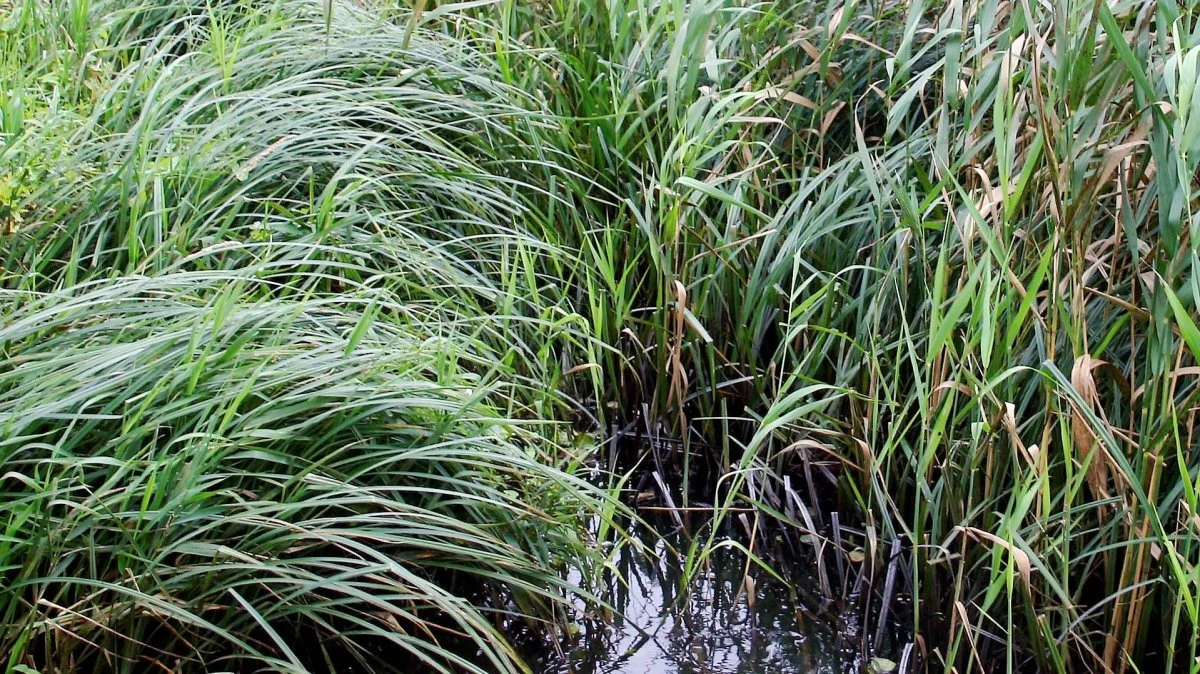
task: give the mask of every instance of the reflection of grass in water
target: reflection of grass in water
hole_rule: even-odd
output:
[[[805,662],[803,672],[843,672],[853,654],[841,652],[834,627],[836,616],[811,614],[813,619],[803,624],[799,614],[819,609],[817,603],[805,603],[791,587],[769,579],[759,583],[753,608],[748,604],[743,587],[745,557],[731,547],[717,550],[710,557],[710,567],[687,586],[678,549],[688,540],[677,530],[672,519],[665,515],[650,518],[651,526],[635,526],[630,535],[652,547],[645,555],[628,546],[613,559],[621,578],[611,577],[602,596],[618,611],[616,621],[598,620],[585,621],[583,632],[566,646],[567,658],[548,665],[544,671],[579,672],[651,672],[655,674],[785,671]],[[693,518],[693,524],[702,530],[702,518]],[[804,577],[795,580],[803,586]]]

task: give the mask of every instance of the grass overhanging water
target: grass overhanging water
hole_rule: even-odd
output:
[[[582,479],[607,458],[605,436],[635,431],[652,439],[643,455],[673,506],[713,503],[714,523],[691,536],[684,569],[697,574],[735,513],[807,550],[825,580],[858,569],[864,623],[884,622],[896,594],[912,595],[908,671],[1199,672],[1200,442],[1200,223],[1195,214],[1200,117],[1191,113],[1200,65],[1198,7],[1171,1],[792,2],[739,0],[221,1],[0,0],[0,638],[6,671],[324,671],[351,665],[366,671],[525,671],[503,625],[528,620],[549,634],[569,634],[568,593],[585,592],[621,544],[617,499]],[[565,582],[567,567],[583,570],[581,588]]]

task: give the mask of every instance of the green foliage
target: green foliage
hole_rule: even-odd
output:
[[[809,478],[813,452],[836,467],[840,510],[860,512],[866,529],[904,544],[908,585],[918,600],[913,621],[927,665],[935,669],[1007,671],[1200,671],[1194,638],[1200,611],[1197,502],[1198,306],[1195,128],[1190,111],[1196,77],[1194,6],[1130,3],[838,3],[628,2],[500,4],[501,54],[523,63],[505,70],[523,89],[544,92],[590,182],[575,184],[576,210],[555,219],[551,234],[583,252],[584,307],[596,337],[617,349],[595,373],[598,395],[673,426],[684,440],[714,444],[722,511],[749,504],[810,529],[797,515],[820,506],[790,486]],[[716,539],[699,537],[690,557],[694,569]],[[887,545],[873,546],[871,564],[882,573]],[[686,498],[690,451],[681,449]]]
[[[62,7],[22,2],[5,26],[29,44],[7,42],[5,91],[25,97],[24,118],[2,138],[5,240],[0,257],[0,582],[0,645],[7,671],[143,671],[154,668],[296,671],[525,671],[499,627],[520,620],[552,633],[562,617],[565,566],[591,567],[580,524],[598,509],[601,495],[571,474],[579,462],[556,443],[565,399],[556,391],[562,361],[579,343],[580,322],[542,276],[543,258],[562,254],[524,231],[522,193],[542,188],[522,179],[537,168],[541,120],[467,40],[423,34],[399,51],[403,30],[363,11],[339,11],[326,35],[320,8],[286,3],[260,10],[239,5]],[[92,46],[66,56],[69,44]]]
[[[1,564],[9,667],[64,667],[53,655],[129,671],[144,653],[168,651],[201,668],[200,658],[251,657],[269,669],[322,668],[298,642],[370,662],[385,639],[433,666],[464,666],[443,639],[450,629],[487,653],[484,672],[522,667],[479,604],[464,600],[463,576],[507,588],[518,612],[553,620],[560,565],[591,563],[575,529],[599,498],[569,475],[585,460],[555,421],[597,415],[601,424],[661,424],[681,436],[682,496],[712,488],[722,518],[742,506],[810,530],[812,457],[836,479],[837,507],[869,531],[848,561],[882,573],[891,541],[900,541],[923,662],[941,671],[1200,671],[1194,635],[1200,622],[1197,409],[1200,405],[1200,229],[1195,212],[1200,123],[1194,110],[1200,48],[1194,6],[1172,2],[803,3],[743,0],[566,0],[442,3],[326,2],[68,2],[5,6],[0,53],[0,412]],[[697,535],[688,566],[695,570],[716,540]]]
[[[271,298],[274,283],[256,277],[281,269],[255,264],[233,273],[183,272],[81,285],[60,294],[7,296],[10,324],[0,332],[10,366],[0,378],[5,501],[4,569],[7,591],[26,599],[5,604],[5,644],[14,664],[32,657],[46,672],[88,667],[144,668],[148,662],[181,660],[195,667],[236,667],[247,658],[280,672],[319,669],[329,660],[376,663],[389,648],[436,669],[451,663],[476,671],[519,671],[491,620],[445,585],[446,578],[466,576],[509,588],[518,607],[531,616],[546,615],[560,598],[556,569],[581,555],[571,522],[593,499],[586,487],[540,460],[533,440],[489,403],[498,389],[470,370],[492,365],[464,339],[430,338],[422,321],[379,320],[362,329],[368,300],[343,297]],[[385,291],[370,299],[380,316],[403,314],[405,306]],[[320,263],[283,266],[293,281],[320,273]],[[459,654],[438,645],[455,632],[470,649]],[[463,660],[477,647],[486,657]],[[311,646],[297,635],[317,637]]]

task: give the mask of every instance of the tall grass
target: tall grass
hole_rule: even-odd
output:
[[[1196,433],[1198,337],[1191,99],[1196,80],[1193,8],[1169,3],[868,3],[632,2],[507,4],[501,22],[560,56],[523,87],[544,90],[599,186],[577,196],[591,223],[566,229],[589,263],[586,298],[595,335],[622,350],[597,387],[620,393],[624,410],[673,427],[685,441],[677,456],[685,501],[698,459],[714,464],[722,513],[743,500],[809,531],[814,549],[866,547],[866,574],[878,592],[898,561],[917,603],[912,615],[916,652],[932,669],[1006,671],[1197,671]],[[858,512],[863,534],[841,541],[811,484],[832,476],[843,518]],[[700,561],[715,538],[698,538],[691,559]],[[689,452],[688,442],[707,441],[707,451]]]
[[[536,147],[543,122],[469,41],[406,31],[361,9],[339,7],[328,22],[320,4],[284,3],[266,6],[21,3],[7,18],[5,49],[4,225],[0,400],[2,632],[5,671],[269,670],[274,671],[524,671],[500,628],[526,620],[552,624],[561,621],[565,565],[590,566],[580,527],[600,497],[571,473],[579,462],[561,448],[555,420],[568,405],[556,390],[579,331],[542,261],[563,254],[525,232],[522,191],[541,189],[524,178],[541,170]]]
[[[797,3],[743,0],[638,0],[454,3],[125,4],[16,2],[4,23],[0,187],[5,333],[1,367],[7,504],[0,568],[21,590],[4,606],[14,665],[40,663],[63,638],[111,669],[141,653],[137,641],[192,658],[254,655],[278,670],[309,665],[288,636],[315,632],[365,661],[379,655],[371,639],[392,639],[426,663],[490,671],[521,666],[456,578],[495,579],[524,614],[552,617],[560,563],[589,564],[571,524],[596,498],[569,475],[583,462],[554,421],[570,418],[680,439],[652,457],[677,499],[715,501],[718,523],[748,503],[843,574],[853,567],[866,619],[884,621],[901,589],[914,597],[908,662],[943,671],[1200,671],[1196,411],[1200,407],[1194,91],[1198,76],[1195,6],[1170,2]],[[484,664],[455,661],[445,629],[485,649]],[[170,550],[210,543],[226,554],[177,564]],[[717,539],[696,535],[687,568],[697,570]],[[399,583],[382,607],[358,583]],[[42,540],[58,541],[55,555],[32,556]],[[415,529],[390,530],[389,512]]]
[[[569,521],[593,498],[574,480],[540,460],[527,435],[490,402],[496,387],[470,369],[496,367],[466,341],[423,336],[424,325],[382,320],[362,329],[369,301],[381,315],[405,310],[394,298],[245,299],[271,290],[255,265],[237,273],[181,272],[150,278],[129,277],[24,299],[2,336],[12,364],[3,375],[6,523],[4,554],[7,591],[16,597],[5,604],[7,666],[37,661],[45,672],[86,668],[145,669],[154,663],[241,669],[246,658],[283,672],[395,661],[389,650],[439,670],[451,664],[476,671],[517,671],[516,660],[497,637],[497,623],[461,596],[464,576],[509,589],[522,613],[545,616],[559,598],[554,569],[579,554]],[[310,272],[285,266],[297,278]]]

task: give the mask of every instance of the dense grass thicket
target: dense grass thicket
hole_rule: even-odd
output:
[[[547,247],[519,227],[525,181],[544,162],[533,150],[546,131],[528,96],[501,81],[490,62],[466,40],[415,38],[367,13],[340,10],[327,31],[321,7],[289,2],[267,8],[29,2],[12,9],[5,23],[4,229],[0,401],[2,483],[0,643],[7,671],[256,671],[331,671],[361,661],[368,670],[430,668],[491,672],[522,671],[489,608],[553,620],[562,597],[561,567],[591,563],[576,528],[598,500],[576,477],[547,420],[561,415],[551,371],[573,320],[556,297],[540,297]],[[502,603],[477,594],[485,586],[505,595]]]
[[[580,478],[597,448],[579,440],[627,427],[674,439],[643,458],[671,478],[675,499],[715,502],[717,519],[752,505],[762,528],[802,533],[816,563],[860,568],[867,621],[896,593],[914,597],[905,667],[951,672],[1200,672],[1200,217],[1199,23],[1195,5],[1156,1],[801,2],[738,0],[300,0],[250,1],[0,0],[0,649],[7,672],[132,671],[525,671],[504,627],[522,621],[554,634],[564,623],[565,567],[602,570],[608,548],[584,526],[619,506]],[[698,571],[719,527],[694,537],[687,568]]]

